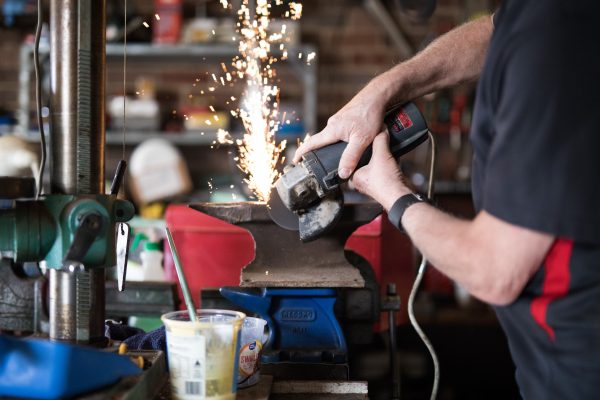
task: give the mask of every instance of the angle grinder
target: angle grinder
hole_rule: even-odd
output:
[[[338,163],[347,144],[344,140],[304,154],[302,161],[296,165],[286,168],[276,183],[269,200],[269,213],[273,221],[283,228],[291,230],[299,230],[300,239],[305,242],[315,239],[335,225],[342,215],[343,196],[340,186],[344,181],[338,176]],[[428,129],[425,121],[417,106],[411,102],[394,107],[386,114],[384,121],[390,136],[390,151],[396,158],[410,151],[426,140],[428,136]],[[370,145],[358,162],[357,169],[365,165],[370,161],[372,150]]]

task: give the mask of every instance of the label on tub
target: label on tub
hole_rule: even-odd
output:
[[[239,375],[238,380],[243,380],[248,377],[252,375],[258,368],[258,362],[260,353],[262,346],[260,341],[254,341],[247,344],[240,350],[239,363]]]
[[[166,335],[170,374],[171,386],[174,393],[174,398],[190,400],[204,398],[205,394],[206,358],[206,345],[204,336],[185,336],[175,335],[167,330]]]

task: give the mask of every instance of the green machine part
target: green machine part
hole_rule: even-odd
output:
[[[69,195],[49,195],[39,200],[20,200],[15,202],[15,206],[10,209],[0,210],[0,252],[11,252],[15,262],[32,262],[44,260],[49,268],[60,269],[80,227],[83,219],[86,215],[94,214],[100,222],[100,229],[81,261],[87,267],[106,267],[115,265],[115,224],[128,221],[134,216],[134,207],[130,202],[108,195],[73,196]]]

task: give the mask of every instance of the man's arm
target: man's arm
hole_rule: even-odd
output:
[[[435,267],[464,286],[472,295],[486,302],[497,305],[506,305],[512,303],[522,291],[526,284],[541,265],[554,240],[553,236],[507,223],[484,211],[480,212],[472,221],[463,220],[452,216],[426,204],[415,204],[407,209],[401,223],[416,246]]]
[[[506,305],[515,300],[531,277],[541,265],[554,240],[552,235],[531,230],[505,222],[484,211],[479,213],[473,221],[456,218],[429,205],[420,203],[410,206],[403,215],[402,224],[415,245],[434,266],[442,272],[463,285],[470,293],[484,301],[499,305]],[[373,155],[370,163],[356,172],[353,178],[353,183],[357,189],[373,197],[388,211],[398,198],[411,192],[404,184],[396,161],[389,152],[388,143],[388,135],[384,132],[377,136],[373,144]]]
[[[492,16],[486,16],[462,25],[437,38],[422,51],[407,61],[396,66],[373,80],[373,83],[379,86],[386,106],[392,105],[410,100],[438,90],[477,80],[482,70],[488,46],[493,30],[493,23]]]
[[[338,174],[344,179],[350,176],[364,151],[380,131],[385,112],[388,106],[416,98],[436,90],[477,79],[482,69],[488,44],[493,30],[492,17],[486,16],[465,24],[443,35],[414,57],[375,78],[348,103],[343,108],[330,118],[325,129],[305,142],[296,152],[293,162],[298,162],[306,152],[343,140],[349,143],[340,161]]]

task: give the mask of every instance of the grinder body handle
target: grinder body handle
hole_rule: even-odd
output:
[[[410,102],[401,105],[397,105],[387,112],[384,122],[390,135],[390,151],[396,158],[412,150],[427,139],[428,133],[428,128],[424,118],[414,103]],[[337,174],[339,162],[347,144],[344,140],[310,152],[305,155],[306,165],[317,178],[326,192],[336,189],[342,181]],[[357,169],[365,165],[370,161],[372,153],[372,146],[369,146],[362,155],[357,166]]]

